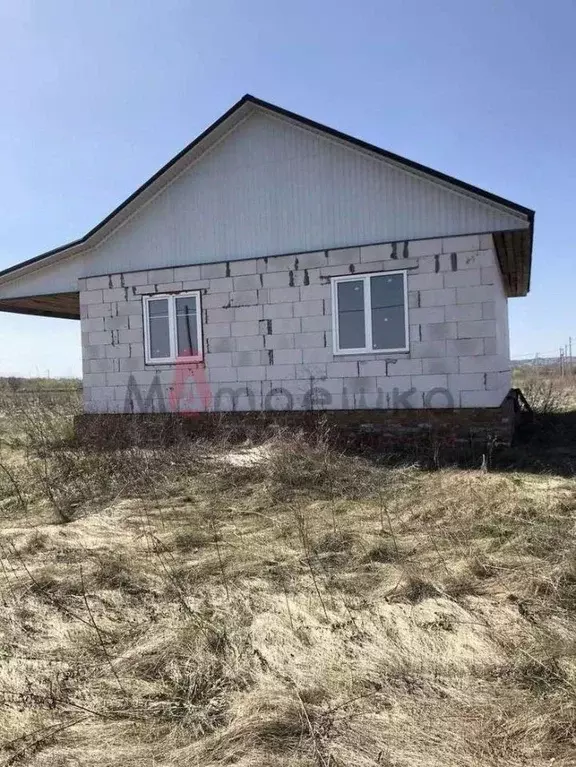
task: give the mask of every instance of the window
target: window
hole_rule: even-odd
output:
[[[146,363],[166,363],[198,361],[203,358],[200,295],[197,291],[172,295],[163,295],[145,296],[143,300],[144,304],[145,353]]]
[[[409,351],[407,309],[407,283],[405,270],[373,274],[341,277],[332,279],[332,292],[334,343],[334,354],[355,354],[381,352]]]

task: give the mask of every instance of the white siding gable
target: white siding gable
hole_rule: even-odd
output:
[[[390,242],[528,227],[526,218],[494,203],[487,202],[319,131],[255,107],[248,116],[96,246],[38,265],[38,269],[2,286],[2,297],[78,290],[78,277],[136,270],[309,251],[379,242]]]
[[[277,117],[256,112],[94,251],[86,261],[90,273],[146,268],[245,258],[370,243],[480,232],[523,227],[525,222],[499,209],[447,189],[378,158]]]

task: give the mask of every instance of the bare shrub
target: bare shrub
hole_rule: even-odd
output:
[[[574,388],[571,384],[571,379],[562,378],[558,373],[548,374],[536,371],[524,374],[519,381],[523,393],[534,412],[546,415],[561,412],[568,409],[574,397]]]
[[[146,583],[139,572],[123,557],[117,552],[105,552],[97,555],[97,566],[92,579],[93,584],[99,589],[110,589],[121,590],[127,593],[136,594],[140,594],[146,592]]]
[[[73,419],[81,410],[81,399],[79,391],[72,388],[70,391],[62,391],[52,392],[48,390],[25,392],[16,396],[0,396],[0,412],[4,415],[5,421],[2,437],[14,447],[32,447],[38,450],[48,450],[59,444],[72,442],[74,437]]]
[[[333,499],[346,497],[353,498],[365,492],[373,468],[371,463],[338,447],[335,437],[328,429],[321,428],[310,432],[285,430],[277,435],[270,443],[270,458],[266,465],[267,477],[273,497],[284,500],[311,493],[318,497]]]
[[[397,561],[400,555],[396,547],[391,542],[385,541],[381,541],[371,548],[366,556],[366,560],[368,561],[384,563],[389,563]]]
[[[6,383],[11,392],[16,392],[23,387],[24,379],[17,377],[9,377],[6,379]]]
[[[96,510],[114,499],[147,493],[155,486],[170,484],[182,471],[186,475],[194,471],[198,463],[198,450],[191,442],[185,442],[168,447],[142,448],[137,446],[97,448],[77,444],[74,433],[73,419],[79,407],[76,398],[49,404],[36,398],[26,404],[18,403],[16,425],[9,433],[11,447],[21,452],[23,459],[15,463],[0,462],[0,480],[6,487],[5,495],[11,495],[24,511],[33,500],[43,498],[62,522],[70,522],[90,510]]]

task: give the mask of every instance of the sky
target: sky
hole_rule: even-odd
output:
[[[576,210],[576,45],[576,2],[569,0],[359,0],[350,3],[337,0],[201,0],[0,0],[0,270],[76,238],[88,231],[175,154],[247,92],[537,210],[530,296],[509,301],[512,356],[556,353],[576,331],[576,271],[571,229]],[[81,375],[79,322],[0,314],[0,375]]]

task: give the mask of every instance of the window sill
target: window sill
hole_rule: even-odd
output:
[[[335,357],[348,356],[358,356],[381,355],[410,355],[410,349],[392,349],[390,350],[354,350],[334,351],[333,354]]]
[[[145,360],[144,364],[148,367],[172,367],[180,365],[196,363],[204,363],[205,361],[203,357],[192,357],[188,358],[167,359],[151,360]]]

